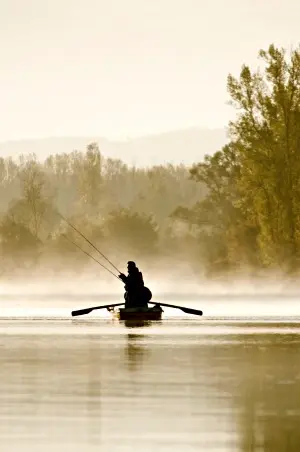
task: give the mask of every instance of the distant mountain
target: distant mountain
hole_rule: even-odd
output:
[[[30,139],[15,141],[8,141],[0,143],[0,156],[4,157],[11,156],[15,158],[22,154],[26,155],[30,153],[35,153],[40,160],[43,160],[51,154],[62,153],[69,153],[75,150],[83,151],[89,143],[94,142],[98,143],[100,150],[104,157],[109,158],[118,158],[130,165],[135,165],[139,167],[163,164],[168,163],[178,164],[182,163],[190,165],[195,162],[202,160],[205,154],[211,154],[220,149],[227,142],[226,129],[218,129],[191,128],[187,129],[174,131],[120,141],[111,141],[101,137],[55,137],[39,139]]]

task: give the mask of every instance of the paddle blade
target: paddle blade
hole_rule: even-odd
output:
[[[72,316],[77,316],[84,315],[88,314],[93,311],[93,308],[86,308],[88,309],[84,309],[72,311]]]
[[[200,310],[193,309],[189,308],[180,308],[182,311],[188,314],[196,315],[201,316],[203,315],[203,312]]]
[[[76,310],[71,312],[72,316],[78,316],[88,314],[93,311],[95,310],[111,308],[112,307],[124,305],[124,302],[120,302],[122,303],[117,303],[106,305],[105,305],[94,307],[84,309]]]
[[[163,303],[159,303],[151,301],[149,301],[149,303],[154,304],[159,304],[159,305],[171,308],[179,309],[184,312],[188,314],[196,315],[201,316],[203,315],[203,312],[200,310],[198,310],[190,308],[174,305]]]

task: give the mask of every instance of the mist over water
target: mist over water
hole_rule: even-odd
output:
[[[299,400],[299,383],[300,307],[297,285],[279,278],[266,282],[249,280],[209,282],[181,272],[182,278],[172,272],[161,274],[146,272],[145,279],[153,293],[153,300],[201,309],[205,315],[199,317],[187,315],[178,310],[165,308],[162,321],[136,328],[128,328],[124,323],[112,319],[107,311],[97,311],[82,317],[71,317],[71,310],[123,301],[123,285],[109,275],[100,277],[92,271],[79,274],[68,273],[36,275],[29,278],[2,281],[0,287],[0,336],[1,358],[0,383],[0,447],[4,450],[36,452],[57,450],[70,451],[136,451],[181,452],[202,450],[223,452],[282,451],[298,452],[300,443],[298,428],[300,419]]]
[[[242,317],[294,317],[300,315],[300,289],[296,281],[279,278],[260,279],[242,278],[232,281],[228,280],[210,281],[193,274],[189,269],[182,267],[176,270],[150,271],[144,273],[145,284],[151,289],[153,295],[152,300],[156,302],[162,302],[197,308],[203,310],[204,315],[203,319],[211,317],[223,318]],[[5,317],[9,316],[14,317],[49,316],[69,318],[72,310],[110,303],[117,303],[123,301],[124,288],[122,283],[109,274],[97,274],[94,267],[81,272],[38,273],[18,279],[3,279],[0,283],[0,316]],[[165,308],[165,317],[175,317],[182,316],[182,312],[173,309]],[[84,318],[104,317],[111,318],[107,311],[95,311]]]

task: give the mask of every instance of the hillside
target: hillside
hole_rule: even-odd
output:
[[[211,154],[220,148],[226,141],[226,133],[225,129],[214,129],[192,128],[190,129],[180,130],[121,141],[111,141],[101,137],[56,137],[37,139],[14,141],[8,141],[0,143],[0,156],[4,157],[11,156],[15,158],[22,154],[35,153],[39,159],[44,160],[48,155],[58,153],[68,153],[74,150],[83,150],[88,143],[95,141],[98,143],[102,154],[106,157],[122,159],[126,163],[130,165],[145,166],[168,163],[178,164],[181,163],[190,164],[203,158],[204,154]]]

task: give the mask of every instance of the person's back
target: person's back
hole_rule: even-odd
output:
[[[148,301],[150,301],[152,295],[148,288],[145,288],[142,274],[136,266],[135,262],[129,261],[128,264],[128,276],[120,275],[120,279],[125,283],[125,291],[126,289],[125,298],[125,307],[148,307]]]
[[[137,267],[133,267],[135,268],[130,269],[128,273],[126,284],[126,285],[128,288],[128,290],[132,290],[134,291],[144,286],[144,283],[142,274]]]

